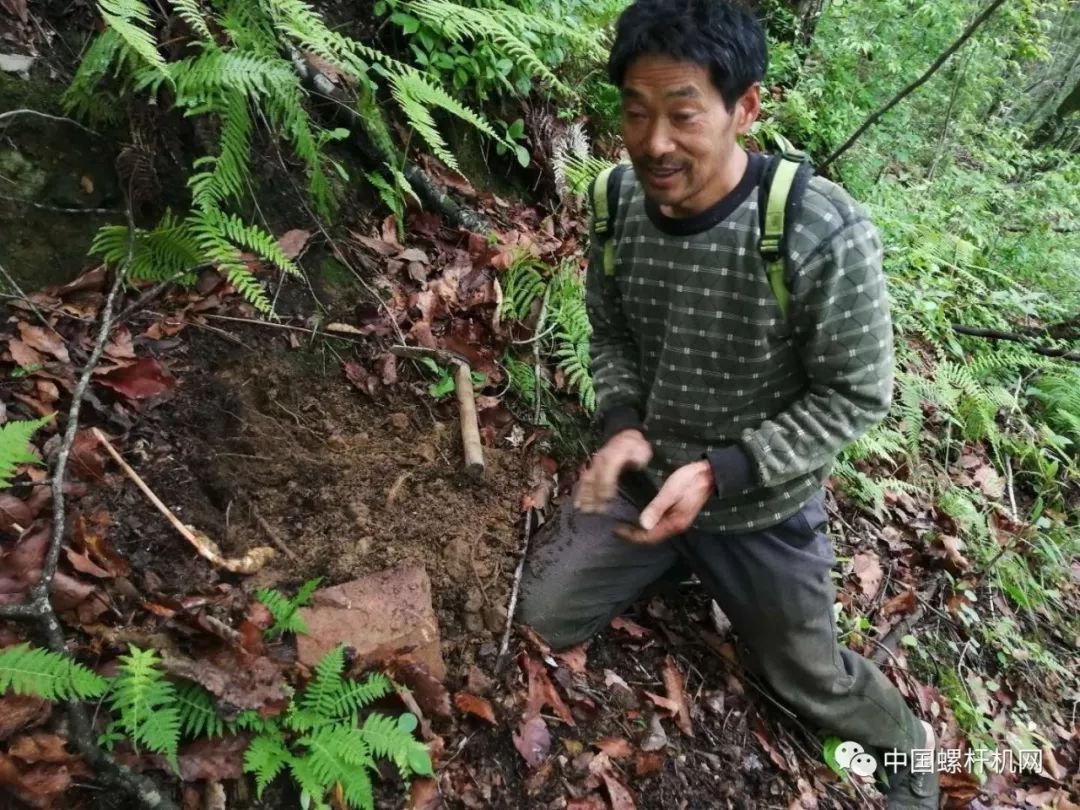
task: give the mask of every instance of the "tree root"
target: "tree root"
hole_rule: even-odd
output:
[[[343,97],[334,82],[310,64],[297,50],[291,56],[294,67],[304,87],[315,96],[335,102],[336,117],[346,124],[352,135],[351,143],[358,149],[364,159],[372,168],[381,169],[385,164],[401,165],[401,161],[392,151],[392,146],[380,113],[374,104],[370,105],[372,120],[366,120]],[[483,215],[458,203],[448,194],[423,170],[411,163],[406,163],[402,172],[424,207],[439,213],[449,225],[482,234],[490,230],[490,223]]]

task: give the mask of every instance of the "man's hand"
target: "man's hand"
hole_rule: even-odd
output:
[[[715,493],[715,484],[711,466],[707,459],[686,465],[674,471],[654,498],[641,513],[639,519],[640,528],[622,522],[615,530],[617,535],[630,542],[646,545],[657,544],[688,529],[711,496]]]
[[[645,468],[652,456],[652,449],[641,430],[623,430],[609,439],[594,456],[590,465],[581,476],[574,505],[576,509],[589,513],[605,513],[616,496],[619,476],[626,470]]]

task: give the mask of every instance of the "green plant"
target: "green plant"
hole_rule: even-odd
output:
[[[188,184],[193,205],[185,215],[168,214],[152,229],[136,229],[132,241],[125,226],[107,226],[100,231],[90,249],[112,263],[124,261],[132,242],[131,278],[191,281],[197,268],[216,266],[257,309],[269,313],[270,302],[252,270],[260,259],[290,275],[300,272],[264,225],[249,223],[234,210],[253,198],[250,151],[258,127],[282,138],[304,166],[309,194],[318,212],[328,217],[335,205],[334,175],[347,182],[346,170],[326,153],[326,145],[347,136],[347,130],[320,128],[305,108],[305,93],[291,59],[300,48],[316,54],[358,81],[365,118],[388,157],[394,154],[378,108],[369,101],[382,78],[411,126],[438,157],[455,169],[457,165],[434,121],[432,109],[444,110],[514,149],[513,139],[500,137],[484,117],[460,103],[416,69],[358,41],[339,34],[304,0],[228,0],[205,7],[189,0],[174,5],[191,32],[179,59],[168,62],[159,50],[153,13],[141,0],[100,0],[99,9],[107,27],[92,43],[63,99],[70,112],[93,120],[113,117],[118,107],[108,91],[127,96],[146,94],[155,104],[168,104],[188,116],[209,116],[220,132],[217,153],[196,158]],[[400,171],[390,170],[393,183],[379,187],[383,195],[402,186]]]
[[[362,710],[393,691],[393,684],[382,674],[372,674],[360,682],[344,677],[345,647],[340,644],[317,664],[311,682],[293,697],[283,714],[263,718],[257,711],[243,711],[235,721],[224,721],[215,708],[212,696],[202,686],[187,681],[173,682],[161,669],[161,660],[154,651],[130,647],[114,678],[104,678],[64,655],[21,645],[0,650],[0,696],[8,690],[49,700],[84,700],[107,696],[112,718],[100,740],[108,747],[127,739],[136,748],[162,754],[176,771],[179,741],[246,730],[256,733],[243,758],[246,771],[254,775],[259,795],[286,769],[301,789],[302,806],[328,809],[327,794],[338,785],[348,805],[359,810],[373,809],[372,781],[379,759],[391,760],[406,782],[413,774],[432,775],[432,764],[426,747],[412,736],[418,724],[415,716],[407,713],[396,718]]]
[[[0,489],[8,488],[17,466],[23,464],[41,464],[41,459],[29,450],[29,441],[32,434],[53,419],[51,415],[34,420],[13,421],[0,426]]]
[[[322,582],[322,577],[307,580],[292,598],[288,597],[278,591],[271,589],[260,589],[255,597],[266,606],[274,620],[272,625],[265,631],[266,638],[272,639],[287,633],[308,633],[308,628],[298,613],[298,609],[309,604],[312,595]]]

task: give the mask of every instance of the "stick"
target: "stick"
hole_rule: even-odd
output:
[[[136,472],[125,461],[99,429],[93,427],[92,435],[165,518],[195,549],[198,554],[218,566],[235,573],[249,574],[259,571],[274,554],[274,550],[267,547],[258,547],[251,550],[241,558],[223,558],[215,542],[202,533],[197,534],[180,520],[156,495]]]
[[[929,79],[975,32],[1000,6],[1004,4],[1005,0],[995,0],[981,13],[972,22],[959,38],[944,52],[937,59],[921,76],[897,93],[891,100],[868,117],[864,122],[845,142],[826,158],[819,168],[822,171],[848,150],[864,132],[877,122],[880,118]]]
[[[458,362],[455,371],[455,387],[458,404],[466,473],[476,478],[483,477],[485,465],[479,431],[471,369],[467,363]]]
[[[1080,363],[1080,353],[1070,353],[1068,349],[1050,348],[1032,343],[1032,338],[1028,336],[991,329],[967,326],[960,324],[952,324],[952,328],[956,333],[971,336],[984,338],[992,340],[1003,340],[1021,343],[1034,352],[1046,356]]]
[[[60,122],[68,123],[84,131],[97,137],[103,137],[98,133],[91,129],[72,119],[53,115],[30,109],[18,109],[6,112],[0,114],[0,121],[17,116],[34,116]]]
[[[531,506],[525,513],[525,529],[521,555],[516,569],[507,611],[506,622],[495,669],[496,673],[500,672],[505,664],[508,650],[519,593],[520,585],[529,549],[532,529],[532,518],[534,510]]]
[[[294,561],[299,561],[298,557],[260,513],[256,504],[251,502],[252,513],[260,527],[270,540],[288,557]]]

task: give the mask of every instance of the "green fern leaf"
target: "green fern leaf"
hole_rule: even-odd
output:
[[[176,757],[181,731],[180,711],[175,686],[165,678],[158,666],[160,659],[154,650],[142,650],[130,645],[129,654],[120,657],[119,674],[114,682],[111,703],[113,710],[119,715],[115,725],[127,734],[137,749],[141,746],[153,752],[163,754],[175,770],[179,769]]]
[[[244,772],[255,774],[257,795],[260,799],[265,789],[292,760],[292,756],[280,734],[274,732],[261,734],[253,739],[244,756]]]
[[[170,74],[170,68],[158,50],[155,35],[146,29],[153,25],[153,18],[149,8],[139,0],[98,0],[99,9],[109,28],[117,33],[120,39],[150,67],[163,77],[168,78]]]
[[[107,691],[110,682],[66,656],[38,648],[32,648],[26,643],[0,650],[0,696],[10,690],[16,694],[31,695],[48,700],[78,700],[99,697]]]
[[[11,486],[10,480],[14,474],[17,466],[25,464],[42,464],[41,459],[29,450],[29,440],[33,433],[53,419],[52,415],[33,420],[19,420],[8,422],[0,427],[0,490]]]
[[[179,711],[181,733],[185,738],[192,739],[204,737],[212,738],[224,735],[225,725],[216,708],[211,694],[199,684],[189,681],[180,684],[176,691],[176,699]]]

